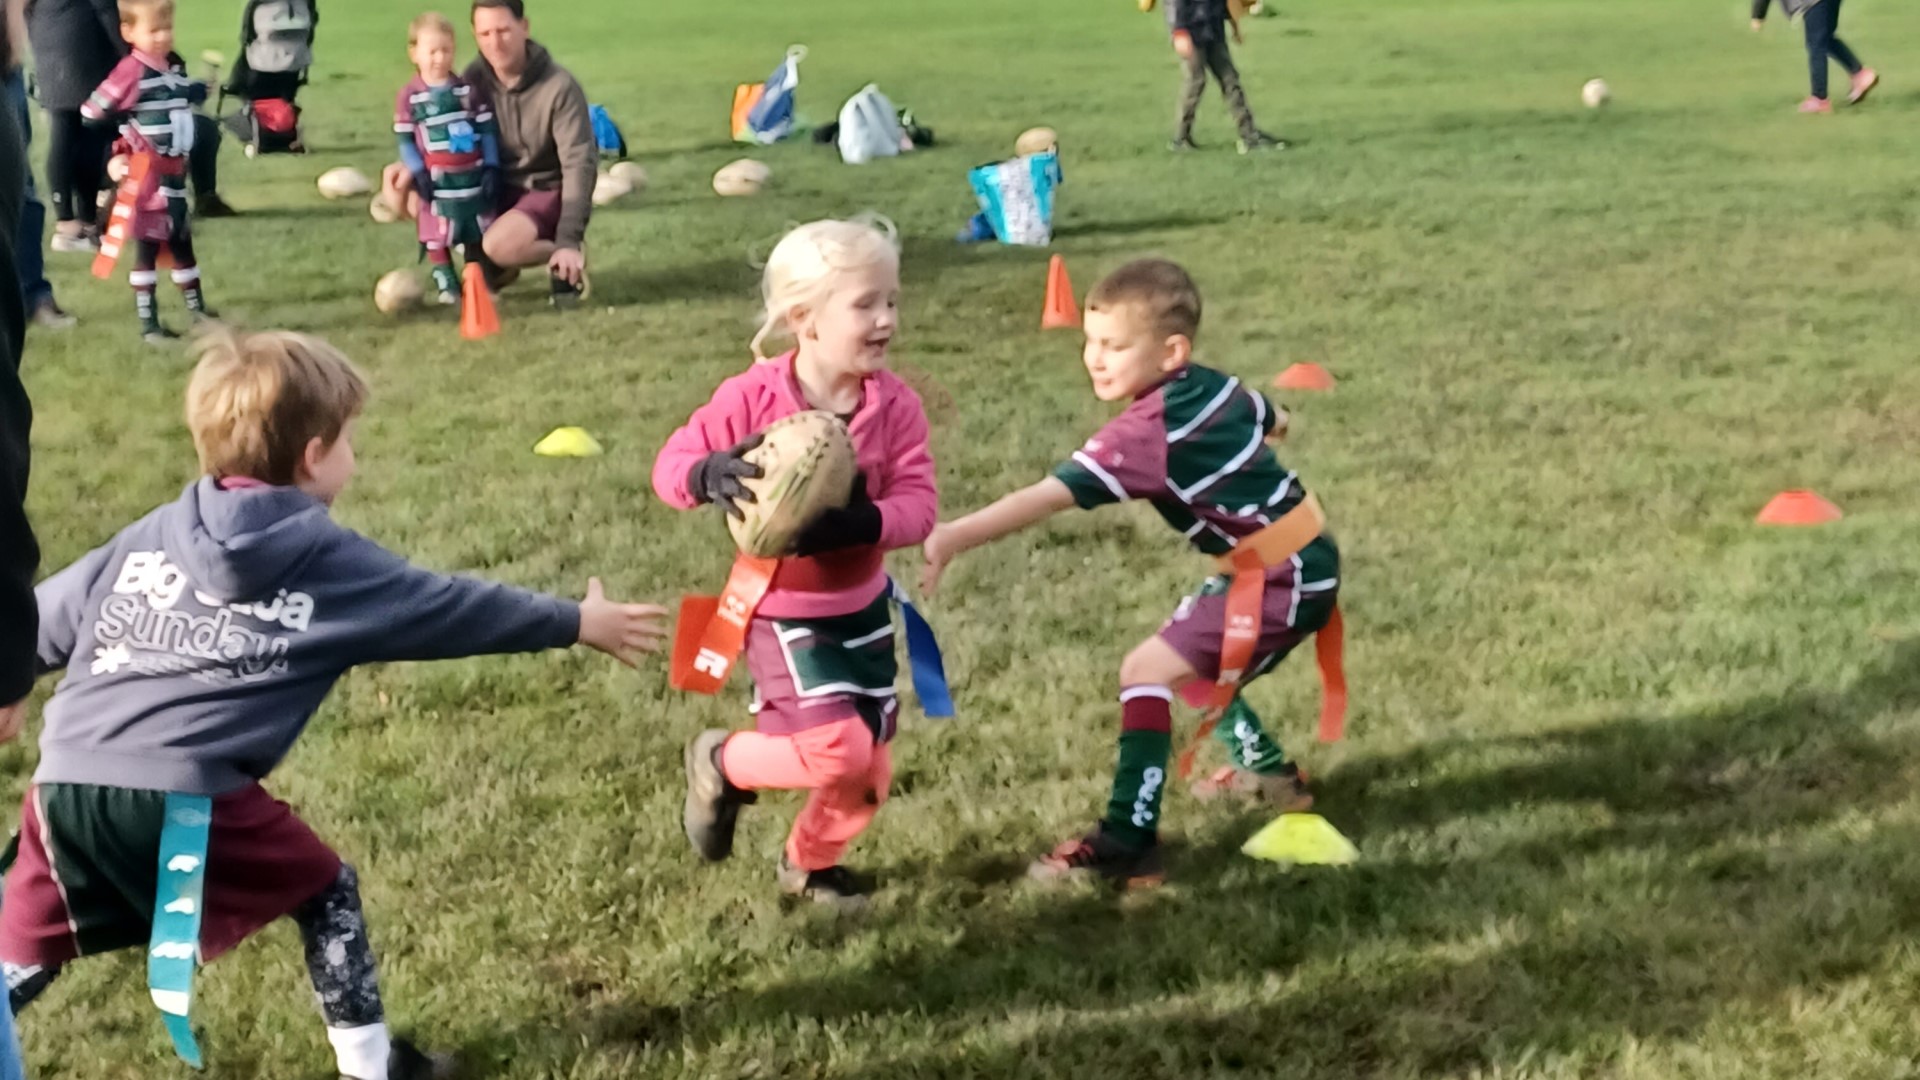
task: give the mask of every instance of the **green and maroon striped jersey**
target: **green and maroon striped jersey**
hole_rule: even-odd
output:
[[[80,109],[84,119],[97,124],[117,116],[127,116],[123,131],[133,149],[170,157],[185,156],[192,148],[194,126],[189,95],[192,82],[181,65],[135,51],[121,60]]]
[[[1079,506],[1087,509],[1132,499],[1147,499],[1167,522],[1204,554],[1223,555],[1240,539],[1261,530],[1298,505],[1307,495],[1296,474],[1278,460],[1266,439],[1276,426],[1278,412],[1264,397],[1235,378],[1199,365],[1189,365],[1133,402],[1053,472],[1069,488]]]

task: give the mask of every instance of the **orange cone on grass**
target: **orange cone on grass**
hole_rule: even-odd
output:
[[[1063,259],[1060,255],[1055,255],[1050,259],[1042,324],[1042,330],[1069,328],[1078,328],[1081,324],[1081,316]]]
[[[464,267],[460,327],[461,337],[470,340],[477,340],[499,333],[501,326],[495,305],[478,264],[469,263]]]
[[[1843,515],[1837,506],[1811,490],[1794,489],[1781,492],[1769,501],[1756,517],[1757,523],[1767,525],[1798,526],[1823,524],[1839,520]]]
[[[1335,388],[1335,379],[1322,366],[1309,362],[1293,364],[1278,375],[1273,384],[1276,388],[1309,391],[1327,391]]]

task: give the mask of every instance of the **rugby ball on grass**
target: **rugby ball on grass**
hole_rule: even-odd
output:
[[[713,177],[713,188],[719,195],[731,197],[756,195],[762,190],[770,178],[771,169],[763,163],[750,159],[741,159],[721,168]]]
[[[641,194],[647,189],[649,180],[646,170],[640,164],[630,161],[621,161],[613,164],[606,170],[607,174],[625,183],[633,194]]]
[[[619,177],[609,172],[600,172],[597,177],[591,201],[596,206],[606,206],[619,200],[631,193],[632,189],[628,183]]]
[[[369,194],[373,190],[371,183],[363,173],[350,167],[339,167],[323,172],[316,182],[320,195],[330,199],[340,199]]]
[[[380,278],[374,292],[374,301],[377,309],[386,314],[396,314],[419,306],[424,297],[424,289],[417,275],[409,270],[402,269],[390,272]]]
[[[1604,79],[1594,78],[1586,82],[1582,87],[1581,96],[1583,103],[1589,108],[1600,108],[1609,102],[1611,95],[1610,88]]]
[[[753,557],[778,557],[788,554],[799,534],[826,510],[847,505],[857,470],[856,454],[846,424],[830,412],[814,410],[794,414],[773,423],[761,432],[762,442],[744,455],[744,460],[761,467],[762,477],[742,480],[758,501],[737,503],[745,514],[744,520],[728,516],[728,526],[739,551]]]

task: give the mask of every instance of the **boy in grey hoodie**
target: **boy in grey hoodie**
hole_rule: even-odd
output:
[[[406,1080],[443,1075],[448,1064],[388,1035],[353,869],[259,783],[285,756],[335,682],[355,664],[590,646],[626,661],[661,644],[663,608],[608,601],[595,578],[581,603],[418,568],[330,519],[328,508],[356,471],[351,436],[367,387],[349,360],[325,343],[301,334],[216,331],[205,339],[187,397],[187,416],[205,474],[181,494],[39,586],[38,673],[66,670],[45,710],[40,763],[27,796],[0,907],[0,955],[16,1011],[42,992],[68,960],[150,942],[150,985],[183,1057],[198,1057],[186,1024],[193,955],[209,961],[283,914],[295,919],[343,1079]],[[186,933],[173,925],[183,915],[198,920]]]

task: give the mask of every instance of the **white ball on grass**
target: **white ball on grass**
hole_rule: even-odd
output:
[[[318,178],[316,185],[321,195],[330,199],[340,199],[368,194],[374,189],[366,175],[351,167],[338,167],[326,171]]]
[[[424,289],[417,274],[410,270],[402,269],[392,271],[382,276],[377,283],[374,292],[374,301],[377,309],[386,314],[396,314],[419,306],[424,298]]]
[[[1594,78],[1587,81],[1583,86],[1581,92],[1581,100],[1588,108],[1598,108],[1608,103],[1611,97],[1610,88],[1605,80],[1600,78]]]

